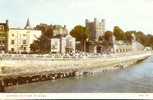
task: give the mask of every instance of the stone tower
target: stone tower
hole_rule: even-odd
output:
[[[95,20],[90,22],[87,18],[85,21],[86,28],[90,31],[89,39],[94,41],[98,41],[99,37],[104,35],[105,29],[105,20],[103,19],[100,21],[96,20],[98,19],[96,18],[93,19]]]

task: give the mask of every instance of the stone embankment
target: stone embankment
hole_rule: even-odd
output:
[[[74,57],[70,57],[66,58],[62,57],[54,57],[34,56],[28,55],[30,56],[24,55],[12,55],[14,56],[6,55],[8,56],[0,55],[0,91],[4,91],[5,89],[3,88],[16,85],[24,84],[41,81],[52,80],[77,76],[85,74],[92,74],[98,72],[115,69],[121,69],[137,62],[147,58],[147,57],[151,56],[151,52],[138,52],[136,53],[132,52],[130,53],[121,54],[101,55],[92,56]]]

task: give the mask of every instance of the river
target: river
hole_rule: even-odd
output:
[[[117,70],[105,72],[97,73],[93,75],[89,75],[78,77],[69,78],[65,79],[50,81],[40,82],[22,85],[14,87],[10,87],[6,89],[6,92],[9,93],[121,93],[119,92],[124,93],[153,93],[153,57],[150,57],[144,61],[135,65],[133,65],[127,68],[121,70]]]

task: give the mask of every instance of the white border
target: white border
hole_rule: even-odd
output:
[[[153,99],[153,93],[0,93],[0,99]]]

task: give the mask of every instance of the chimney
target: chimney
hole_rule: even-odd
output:
[[[85,23],[87,24],[89,22],[88,19],[85,19]]]
[[[6,29],[8,32],[9,28],[9,23],[7,19],[6,21]]]
[[[97,18],[94,18],[94,22],[98,21],[97,20]]]
[[[102,19],[101,22],[104,23],[105,23],[105,19]]]
[[[8,25],[8,20],[6,20],[6,24]]]
[[[66,29],[66,25],[64,25],[64,29]]]

